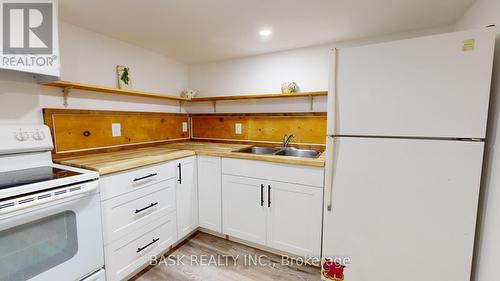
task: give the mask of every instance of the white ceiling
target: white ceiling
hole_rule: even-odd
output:
[[[183,62],[191,64],[259,54],[332,42],[363,38],[447,25],[455,22],[475,0],[104,0],[60,0],[60,15],[64,21],[167,55]],[[268,40],[262,40],[258,34],[258,30],[268,28],[274,32]]]

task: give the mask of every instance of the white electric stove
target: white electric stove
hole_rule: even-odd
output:
[[[0,256],[0,280],[18,281],[79,280],[86,278],[94,278],[89,280],[101,280],[95,276],[103,276],[104,259],[103,255],[100,204],[97,172],[52,163],[51,152],[53,146],[49,128],[42,125],[0,125],[0,248],[3,252]]]

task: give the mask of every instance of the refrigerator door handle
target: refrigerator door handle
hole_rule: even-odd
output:
[[[329,66],[330,68],[328,96],[327,107],[327,135],[334,135],[335,133],[337,117],[337,94],[338,86],[337,88],[338,80],[337,76],[338,60],[337,61],[338,54],[338,50],[339,49],[335,48],[330,50],[330,62]]]
[[[326,149],[327,155],[325,165],[325,194],[327,210],[328,212],[332,212],[333,197],[332,199],[333,189],[334,161],[336,151],[334,148],[335,141],[334,137],[337,117],[337,94],[338,86],[337,88],[338,81],[337,77],[338,59],[338,48],[333,48],[330,52],[330,69],[329,88],[327,106],[327,110],[328,114],[327,119],[327,139],[326,141],[327,145]]]
[[[335,153],[336,155],[335,146],[335,137],[331,136],[327,136],[326,147],[327,154],[325,164],[325,180],[324,178],[325,186],[325,195],[327,211],[330,212],[332,211],[333,199],[333,181],[335,170],[334,164],[335,162]]]

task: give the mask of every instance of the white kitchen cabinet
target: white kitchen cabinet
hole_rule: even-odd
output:
[[[106,175],[100,178],[99,184],[100,186],[100,190],[101,202],[117,196],[136,191],[149,186],[168,179],[175,178],[177,174],[175,164],[174,162],[166,162],[123,171]]]
[[[175,177],[168,180],[157,182],[149,186],[139,189],[136,191],[112,198],[101,203],[102,213],[103,232],[104,244],[106,245],[120,238],[124,235],[131,232],[144,227],[144,225],[158,220],[164,215],[175,211],[176,206],[175,189]]]
[[[105,264],[107,281],[112,281],[125,280],[136,273],[150,261],[151,256],[158,256],[177,240],[177,234],[175,230],[176,226],[176,220],[175,213],[171,213],[165,215],[160,219],[139,229],[113,242],[105,247]]]
[[[222,232],[222,209],[221,162],[221,157],[202,156],[198,156],[197,163],[198,185],[199,207],[199,225],[204,228],[218,232]]]
[[[106,274],[107,281],[123,280],[135,273],[148,263],[150,256],[160,254],[177,241],[177,229],[176,200],[177,178],[176,161],[151,165],[103,176],[100,181],[103,231]]]
[[[197,184],[196,161],[196,157],[192,156],[176,160],[177,166],[177,184],[176,191],[177,213],[177,227],[178,239],[181,239],[188,234],[193,231],[198,227],[198,199]]]
[[[323,190],[318,188],[280,182],[268,181],[266,183],[267,199],[266,203],[268,208],[267,219],[267,246],[297,255],[315,257],[319,257],[321,249],[322,205],[322,200]]]
[[[234,236],[251,242],[266,245],[266,217],[267,207],[265,204],[265,187],[262,180],[254,179],[243,177],[225,175],[222,177],[223,211],[223,233],[229,235]]]
[[[263,245],[299,256],[319,257],[321,249],[323,191],[323,181],[324,169],[320,167],[308,167],[247,160],[222,158],[222,169],[223,233],[238,238]]]

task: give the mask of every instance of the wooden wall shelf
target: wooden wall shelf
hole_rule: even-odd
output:
[[[281,98],[289,98],[304,97],[327,96],[328,92],[326,91],[317,91],[313,92],[306,92],[294,93],[289,95],[279,94],[258,94],[230,96],[224,96],[206,97],[194,98],[189,101],[193,102],[219,101],[230,100],[245,100],[258,99]]]
[[[74,89],[114,94],[144,97],[163,99],[179,101],[179,110],[181,111],[182,104],[185,102],[213,102],[214,112],[216,112],[216,101],[241,100],[265,99],[276,98],[289,98],[306,97],[310,98],[310,104],[311,112],[313,109],[313,98],[319,96],[327,96],[328,92],[326,91],[304,92],[296,93],[288,95],[280,94],[263,94],[241,95],[207,97],[187,99],[177,96],[131,90],[113,88],[109,87],[92,85],[66,81],[54,81],[41,84],[45,86],[59,87],[63,89],[64,107],[68,106],[68,96],[71,90]]]
[[[89,91],[109,93],[112,94],[127,95],[132,96],[147,97],[152,98],[165,99],[179,101],[189,101],[185,99],[178,96],[169,95],[165,94],[165,95],[157,93],[153,93],[131,90],[111,88],[111,87],[100,86],[84,84],[80,83],[64,81],[55,81],[53,82],[43,83],[42,85],[48,86],[59,87],[65,89],[65,93],[68,92],[67,89],[76,89]]]

